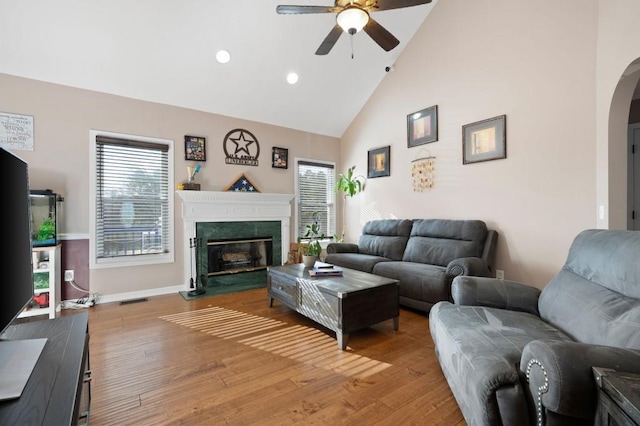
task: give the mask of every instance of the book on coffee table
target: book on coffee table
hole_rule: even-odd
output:
[[[335,267],[335,265],[317,260],[316,260],[313,267],[314,270],[326,269],[330,269]]]
[[[308,274],[312,277],[334,276],[342,276],[343,274],[342,270],[334,269],[336,270],[319,271],[315,271],[317,270],[310,269]]]
[[[309,270],[310,276],[341,276],[343,272],[341,268],[336,266],[332,264],[327,263],[318,261],[316,261],[312,269]]]

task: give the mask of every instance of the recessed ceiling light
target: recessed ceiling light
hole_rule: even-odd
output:
[[[294,72],[292,72],[287,75],[287,82],[292,85],[297,83],[297,82],[299,78],[298,74]]]
[[[224,64],[230,61],[230,53],[226,50],[219,50],[216,54],[216,59],[219,63]]]

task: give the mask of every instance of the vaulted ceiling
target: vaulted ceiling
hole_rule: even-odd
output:
[[[44,81],[219,114],[337,137],[341,136],[386,74],[385,67],[392,65],[436,3],[373,13],[372,17],[400,40],[400,45],[387,53],[362,31],[352,37],[344,33],[329,54],[324,56],[315,55],[315,51],[335,24],[335,14],[280,15],[275,12],[277,4],[316,5],[332,5],[328,0],[295,0],[280,2],[276,0],[90,0],[0,0],[0,72]],[[229,50],[232,59],[226,64],[217,63],[215,55],[219,49]],[[287,84],[286,75],[293,71],[299,75],[298,84]]]

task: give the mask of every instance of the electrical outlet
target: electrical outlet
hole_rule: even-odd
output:
[[[68,282],[74,281],[74,270],[65,270],[64,273],[64,279],[67,283]]]
[[[504,280],[504,271],[502,270],[496,270],[496,279]]]

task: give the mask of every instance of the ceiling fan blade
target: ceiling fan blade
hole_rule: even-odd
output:
[[[399,44],[399,40],[383,27],[376,21],[370,17],[368,23],[364,26],[363,30],[381,47],[386,51],[389,51],[396,47]]]
[[[379,11],[395,9],[409,7],[414,6],[431,3],[432,0],[377,0],[369,9],[372,11]]]
[[[325,38],[315,53],[317,55],[324,55],[328,54],[335,44],[343,32],[342,28],[336,24],[334,27]]]
[[[276,12],[279,14],[301,14],[324,13],[330,13],[339,11],[341,9],[331,6],[312,6],[290,5],[278,5],[276,8]]]

